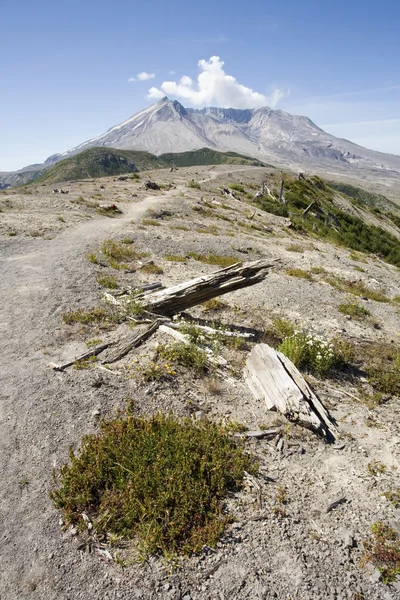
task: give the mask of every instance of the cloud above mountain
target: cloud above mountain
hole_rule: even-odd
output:
[[[155,78],[155,73],[141,72],[137,74],[136,77],[132,77],[128,79],[128,82],[145,81]]]
[[[208,60],[200,60],[198,64],[200,71],[196,83],[189,76],[184,76],[178,81],[164,81],[159,88],[153,86],[148,93],[148,99],[158,99],[164,97],[165,95],[175,97],[194,107],[215,106],[227,108],[236,108],[240,109],[257,108],[268,105],[274,108],[281,99],[289,94],[289,91],[285,92],[276,88],[269,97],[259,93],[239,83],[235,77],[227,74],[224,70],[224,62],[217,56],[213,56]]]

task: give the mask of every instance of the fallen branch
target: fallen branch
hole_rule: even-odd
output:
[[[277,265],[278,261],[257,260],[245,263],[238,263],[205,276],[198,277],[187,282],[170,287],[163,290],[145,294],[141,298],[141,302],[144,308],[155,313],[170,316],[181,312],[189,308],[221,295],[258,283],[264,279],[271,268]]]
[[[48,366],[57,371],[62,371],[66,368],[73,365],[76,362],[88,359],[99,354],[109,347],[113,343],[113,339],[109,341],[96,346],[82,354],[67,362],[59,365],[55,363],[49,363]]]
[[[245,372],[246,382],[256,400],[264,400],[268,409],[275,409],[282,413],[290,420],[306,427],[323,436],[329,441],[334,441],[337,435],[337,430],[334,422],[318,398],[289,359],[266,344],[259,344],[253,348],[246,362]]]
[[[106,359],[102,361],[102,364],[110,364],[116,362],[122,358],[134,348],[138,346],[151,336],[159,327],[160,323],[157,321],[153,321],[152,323],[144,328],[136,330],[130,335],[124,338],[117,347],[112,350],[111,354],[108,355]]]

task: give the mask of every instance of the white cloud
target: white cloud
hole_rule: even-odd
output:
[[[164,81],[159,88],[153,87],[148,91],[148,99],[159,99],[166,95],[175,97],[182,100],[187,104],[195,107],[214,106],[229,108],[257,108],[267,105],[275,107],[279,101],[290,93],[275,89],[269,98],[239,83],[234,76],[226,74],[223,69],[224,63],[218,56],[212,56],[209,61],[199,60],[200,73],[197,79],[197,86],[189,76],[183,76],[178,82],[172,81]]]
[[[153,73],[141,72],[137,74],[136,77],[132,77],[128,79],[128,82],[145,81],[155,78],[156,75]]]

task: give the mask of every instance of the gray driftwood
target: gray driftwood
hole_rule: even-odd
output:
[[[159,328],[159,321],[155,321],[150,324],[136,329],[122,340],[112,350],[102,362],[102,364],[110,364],[119,360],[127,354],[134,348],[138,346],[149,337]]]
[[[75,362],[88,359],[99,354],[109,347],[113,343],[111,339],[110,341],[100,344],[94,347],[71,360],[59,365],[55,363],[49,363],[48,367],[49,366],[55,370],[61,371],[68,367],[73,365]]]
[[[253,349],[246,362],[245,371],[246,382],[256,400],[264,400],[268,410],[276,409],[292,421],[306,427],[323,436],[329,441],[334,441],[337,435],[337,430],[335,424],[327,411],[297,369],[289,359],[266,344],[258,344]]]
[[[226,293],[234,291],[257,283],[263,280],[271,268],[277,265],[277,261],[259,260],[245,263],[238,263],[205,276],[198,277],[187,282],[162,290],[143,295],[141,299],[143,307],[153,313],[170,316],[181,312],[189,308]]]

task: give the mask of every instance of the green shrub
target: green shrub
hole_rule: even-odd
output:
[[[223,267],[227,267],[242,261],[239,259],[234,257],[224,256],[212,254],[208,254],[206,255],[194,252],[189,252],[188,255],[195,260],[206,264],[215,265]]]
[[[187,187],[194,189],[196,189],[200,190],[201,188],[201,184],[198,182],[193,180],[187,183]]]
[[[110,289],[116,289],[118,288],[118,284],[114,275],[108,275],[100,276],[98,275],[96,279],[97,283],[103,287]]]
[[[284,204],[278,201],[274,201],[271,197],[261,197],[254,201],[255,205],[259,207],[263,211],[273,214],[277,216],[285,217],[289,217],[288,207]]]
[[[230,185],[229,184],[229,189],[233,190],[238,192],[245,193],[245,189],[243,185],[241,184],[234,183]]]
[[[301,331],[297,331],[292,335],[285,338],[277,349],[284,354],[299,368],[304,369],[322,376],[327,375],[339,362],[339,357],[336,352],[334,344],[326,339],[323,335],[310,331],[305,330]]]
[[[376,522],[371,525],[369,537],[363,542],[364,550],[363,563],[371,562],[378,568],[382,575],[383,582],[386,584],[393,582],[400,573],[400,537],[397,531],[388,525],[382,522]]]
[[[245,471],[256,472],[251,460],[220,425],[209,423],[197,424],[188,419],[180,421],[173,417],[159,414],[147,419],[129,415],[102,423],[100,433],[84,436],[78,455],[70,450],[70,463],[61,468],[59,478],[54,474],[56,488],[49,494],[54,505],[62,510],[66,525],[73,524],[81,530],[88,529],[82,513],[89,517],[97,534],[114,534],[137,540],[143,555],[159,551],[167,555],[199,551],[205,545],[215,545],[228,519],[223,512],[221,503],[228,492],[236,490],[240,485]]]
[[[311,273],[307,271],[303,270],[299,268],[288,268],[285,270],[286,274],[287,274],[293,277],[301,278],[306,279],[312,281],[313,279]]]
[[[371,314],[368,310],[358,304],[354,302],[350,303],[343,303],[339,305],[338,309],[341,313],[352,317],[359,320],[363,319]]]
[[[164,361],[172,361],[177,364],[184,366],[200,373],[205,371],[207,363],[207,355],[205,351],[192,343],[187,344],[184,342],[177,342],[172,344],[167,344],[158,346],[157,351],[158,356]]]

